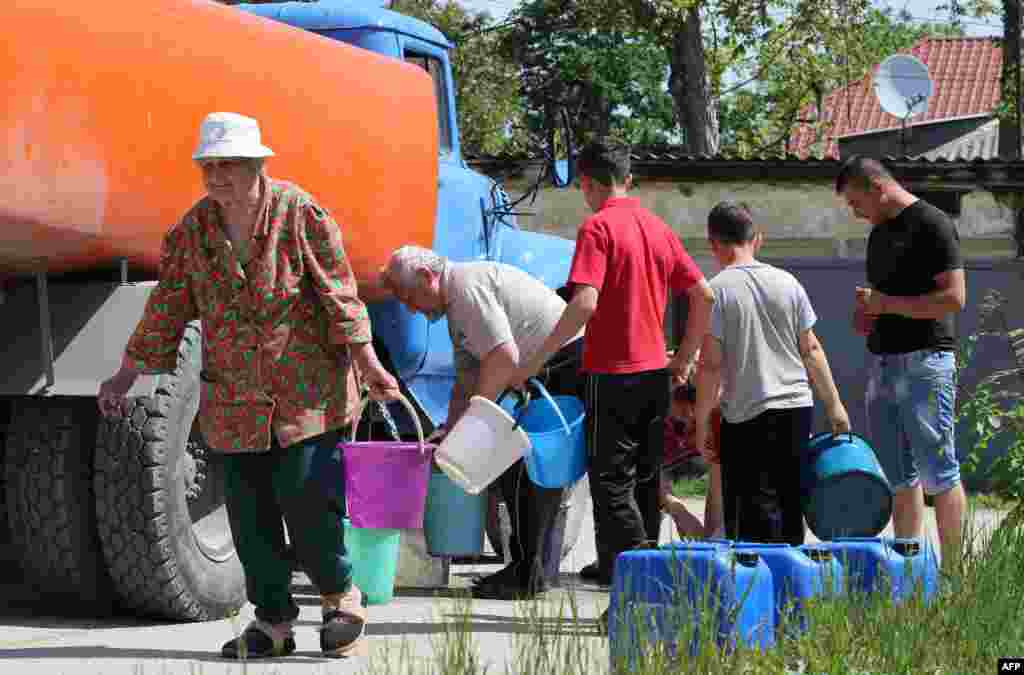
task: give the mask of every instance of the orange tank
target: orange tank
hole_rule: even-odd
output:
[[[355,272],[364,283],[385,261],[388,251],[404,243],[433,244],[437,181],[437,114],[430,77],[416,67],[222,5],[200,0],[169,0],[66,2],[19,0],[0,10],[5,31],[0,55],[0,158],[0,278],[42,269],[57,273],[109,266],[119,259],[155,273],[163,235],[203,193],[199,171],[191,159],[202,118],[209,112],[231,110],[259,120],[265,143],[277,154],[266,163],[269,175],[294,182],[311,193],[340,223]]]

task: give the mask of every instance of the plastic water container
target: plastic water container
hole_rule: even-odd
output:
[[[472,396],[468,409],[446,436],[435,453],[434,460],[450,479],[471,495],[479,494],[530,449],[530,441],[526,433],[504,409],[484,397]]]
[[[351,438],[338,446],[344,457],[344,480],[348,514],[354,527],[372,529],[423,529],[425,504],[433,445],[424,443],[422,429],[415,409],[404,396],[399,396],[398,401],[403,404],[415,426],[419,442],[381,441],[357,442],[355,438],[357,425],[353,423]],[[360,403],[356,413],[357,419],[361,417],[370,399],[364,398]],[[389,495],[383,500],[380,495]]]
[[[735,551],[725,545],[677,542],[656,549],[624,552],[615,561],[609,613],[609,639],[612,670],[635,662],[640,650],[654,643],[661,643],[671,655],[677,651],[679,637],[692,634],[688,652],[695,655],[702,637],[702,626],[715,634],[707,636],[722,646],[733,647],[738,640],[747,645],[767,649],[775,644],[774,589],[770,570],[757,555]]]
[[[928,539],[857,538],[839,538],[821,545],[831,549],[844,570],[851,590],[867,593],[888,592],[894,602],[901,602],[921,591],[924,602],[929,602],[934,596],[938,586],[938,565],[934,551]]]
[[[344,518],[344,533],[347,555],[352,566],[353,582],[366,595],[368,604],[373,605],[385,604],[393,598],[400,543],[400,529],[367,529],[353,527],[348,519]]]
[[[892,490],[872,448],[864,439],[853,434],[834,436],[829,432],[813,436],[808,445],[808,461],[804,463],[801,476],[802,506],[808,526],[818,539],[825,541],[841,537],[872,537],[878,535],[885,527],[892,513]]]
[[[834,597],[842,593],[844,586],[842,567],[830,548],[820,545],[806,545],[795,547],[788,544],[736,542],[732,550],[752,553],[760,556],[772,573],[774,591],[775,625],[806,630],[806,618],[802,610],[805,601],[815,597]]]
[[[424,523],[424,532],[428,553],[437,556],[469,556],[482,554],[487,504],[486,494],[470,494],[454,483],[445,473],[433,470],[428,485]]]
[[[573,484],[583,476],[587,467],[587,451],[585,442],[584,403],[574,396],[551,396],[543,385],[535,380],[530,380],[542,396],[535,398],[514,416],[528,436],[531,448],[524,457],[528,475],[533,483],[546,488],[560,488]]]

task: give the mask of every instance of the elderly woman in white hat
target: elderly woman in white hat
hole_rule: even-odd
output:
[[[282,519],[287,525],[297,559],[320,590],[323,613],[321,648],[326,656],[345,656],[362,637],[367,616],[362,592],[353,584],[338,507],[341,475],[336,446],[352,419],[357,395],[353,362],[374,399],[395,398],[398,383],[381,365],[371,344],[370,322],[342,244],[341,231],[330,215],[299,187],[266,176],[262,162],[275,153],[262,144],[257,121],[234,113],[211,113],[203,121],[195,154],[208,194],[193,206],[167,235],[163,245],[159,281],[126,348],[120,370],[100,387],[99,404],[104,415],[118,415],[125,396],[139,374],[173,371],[178,347],[188,321],[203,319],[204,366],[199,422],[210,449],[224,453],[226,502],[234,540],[247,580],[247,591],[257,617],[241,635],[222,646],[227,658],[280,656],[296,650],[292,626],[300,611],[290,593],[291,558],[286,552]]]

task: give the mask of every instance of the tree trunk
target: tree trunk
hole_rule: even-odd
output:
[[[1021,77],[1019,71],[1021,58],[1021,0],[1004,0],[1004,29],[1002,86],[1003,96],[1008,99],[1010,112],[1000,118],[999,147],[999,156],[1004,159],[1017,159],[1021,157],[1021,130],[1020,126],[1021,90]]]
[[[670,66],[669,91],[673,99],[676,119],[685,136],[684,144],[690,154],[699,155],[717,155],[719,150],[719,127],[716,106],[711,97],[704,54],[701,21],[698,8],[694,6],[687,11],[686,18],[671,37],[671,41],[667,46]]]

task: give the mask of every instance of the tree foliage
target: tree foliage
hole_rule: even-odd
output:
[[[910,47],[923,37],[930,35],[949,36],[962,35],[962,29],[952,24],[920,24],[911,22],[909,16],[875,8],[866,0],[850,0],[844,4],[804,0],[791,1],[781,19],[771,21],[754,50],[732,48],[728,39],[710,45],[716,54],[716,63],[729,64],[738,81],[722,90],[721,106],[723,145],[731,153],[741,155],[785,153],[790,135],[797,124],[811,124],[823,135],[830,121],[821,118],[824,97],[829,93],[861,78],[886,57]],[[722,49],[733,50],[726,57],[717,55]]]
[[[517,8],[512,16],[513,24],[501,37],[502,54],[520,65],[521,88],[527,109],[526,122],[530,132],[541,135],[554,124],[555,113],[563,108],[569,112],[573,125],[574,140],[578,145],[590,136],[612,134],[634,143],[664,142],[672,137],[673,124],[671,99],[664,87],[667,65],[664,53],[645,33],[629,30],[624,21],[617,22],[609,28],[602,27],[584,2],[576,0],[532,0]]]
[[[519,67],[499,53],[498,44],[500,33],[491,29],[493,22],[489,14],[470,12],[452,0],[393,0],[391,9],[420,19],[435,26],[454,44],[451,59],[462,150],[464,154],[497,154],[522,148],[526,142],[524,136],[514,131],[521,126],[525,110],[520,95]]]

